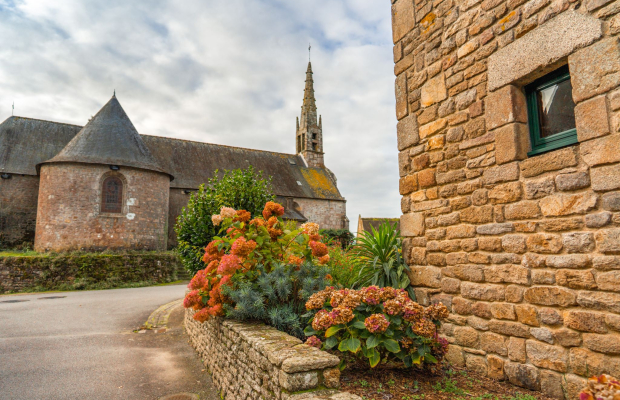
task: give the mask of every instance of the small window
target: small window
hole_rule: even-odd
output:
[[[575,106],[572,96],[572,87],[568,67],[565,66],[539,79],[524,88],[527,100],[529,127],[531,137],[532,149],[529,156],[538,154],[578,143],[576,130],[574,110]]]
[[[123,185],[121,180],[117,177],[109,177],[104,180],[102,190],[102,197],[101,212],[108,213],[121,213],[122,209]]]

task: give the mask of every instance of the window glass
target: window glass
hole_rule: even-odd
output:
[[[102,190],[102,202],[101,211],[109,213],[122,213],[122,192],[123,188],[122,181],[117,177],[109,177],[104,180]]]
[[[575,105],[572,96],[572,88],[570,78],[551,86],[537,91],[538,105],[540,128],[540,136],[544,138],[559,133],[575,128],[575,118],[574,109]]]

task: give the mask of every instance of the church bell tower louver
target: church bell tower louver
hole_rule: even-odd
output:
[[[313,84],[313,75],[311,63],[309,61],[306,76],[303,104],[301,108],[301,118],[297,118],[296,141],[296,153],[302,155],[309,167],[315,167],[324,168],[324,159],[322,129],[322,121],[321,116],[317,117],[317,110]]]

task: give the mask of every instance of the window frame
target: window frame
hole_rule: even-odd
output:
[[[576,144],[578,140],[576,128],[555,134],[545,138],[541,138],[540,119],[538,111],[538,106],[537,91],[541,90],[570,79],[570,73],[568,66],[564,66],[536,80],[524,88],[526,98],[528,117],[528,123],[532,150],[528,152],[528,156],[533,156]]]
[[[124,196],[125,186],[122,178],[114,175],[111,176],[109,175],[104,177],[101,186],[101,202],[100,211],[102,214],[123,215]],[[116,180],[120,185],[119,201],[118,205],[119,205],[118,209],[111,210],[106,208],[107,202],[105,201],[106,193],[106,183],[111,180]]]

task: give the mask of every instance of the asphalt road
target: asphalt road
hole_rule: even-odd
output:
[[[200,394],[200,399],[219,399],[204,368],[188,342],[182,326],[182,308],[176,309],[171,315],[168,332],[162,333],[134,333],[133,330],[142,325],[153,311],[162,305],[183,297],[185,285],[110,290],[0,296],[0,400],[41,399],[157,399],[166,395],[184,392]],[[19,302],[6,301],[23,300]]]

